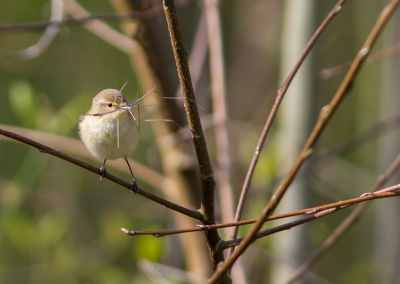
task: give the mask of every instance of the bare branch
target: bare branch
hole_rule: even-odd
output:
[[[129,230],[125,228],[121,228],[121,231],[131,236],[142,235],[151,235],[158,238],[159,237],[163,237],[169,235],[179,234],[183,233],[196,232],[206,230],[206,228],[193,228],[174,230],[152,231],[137,231]]]
[[[38,149],[42,153],[46,153],[57,157],[101,176],[102,174],[100,169],[86,163],[73,157],[56,150],[47,146],[17,134],[0,128],[0,135],[2,135],[18,141]],[[153,194],[142,189],[138,187],[137,193],[147,198],[168,208],[183,214],[190,217],[198,220],[202,220],[203,216],[200,212],[186,208],[171,202]],[[125,181],[108,173],[105,173],[104,177],[130,190],[132,184]]]
[[[18,133],[23,136],[41,143],[46,143],[50,147],[57,148],[61,151],[98,161],[88,151],[82,142],[79,140],[61,136],[38,131],[31,130],[23,128],[5,125],[0,124],[0,127],[8,131]],[[129,162],[134,172],[139,176],[141,180],[158,189],[161,189],[164,181],[163,175],[130,158]],[[123,172],[130,173],[126,166],[125,160],[117,160],[108,162],[108,166],[119,170]],[[0,136],[0,139],[7,139],[8,141],[12,141],[19,142],[17,141]]]
[[[275,192],[260,216],[258,220],[253,226],[235,251],[218,269],[210,279],[208,283],[217,283],[222,275],[227,271],[254,240],[256,235],[269,215],[271,214],[279,203],[292,181],[305,161],[312,154],[313,147],[321,134],[327,123],[347,93],[351,84],[354,80],[359,71],[386,23],[394,12],[400,2],[400,0],[392,0],[383,10],[364,44],[358,53],[349,70],[331,101],[328,105],[322,108],[317,122],[305,144],[293,167]],[[259,150],[257,146],[257,152]]]

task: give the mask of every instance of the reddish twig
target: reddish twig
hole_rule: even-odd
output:
[[[289,283],[293,283],[302,277],[324,254],[328,249],[332,247],[335,242],[339,239],[360,216],[368,206],[371,203],[367,202],[360,205],[348,216],[324,242],[309,258],[303,265],[298,268],[288,282]],[[400,153],[395,160],[384,174],[379,176],[376,182],[371,191],[374,192],[371,194],[376,196],[377,192],[378,193],[389,189],[391,187],[379,190],[386,181],[393,176],[395,172],[399,169],[400,165]]]
[[[221,276],[225,274],[232,265],[254,240],[256,235],[268,217],[274,210],[280,201],[306,159],[312,154],[313,147],[321,134],[327,123],[348,91],[351,84],[354,80],[382,30],[397,6],[400,2],[400,0],[392,0],[383,10],[364,44],[358,53],[350,68],[331,101],[328,105],[322,108],[316,124],[304,146],[294,165],[273,195],[257,221],[237,248],[225,262],[221,265],[210,279],[209,284],[218,282]]]
[[[121,231],[131,236],[142,235],[151,235],[155,237],[163,237],[169,235],[179,234],[193,232],[202,231],[207,229],[201,228],[193,228],[183,229],[173,230],[153,231],[139,231],[129,230],[125,228],[121,228]]]
[[[18,141],[38,149],[42,153],[46,153],[57,157],[101,176],[102,174],[99,168],[93,166],[73,157],[42,144],[17,134],[0,128],[0,135],[2,135]],[[142,188],[138,188],[137,193],[147,198],[168,208],[198,220],[202,220],[203,216],[200,212],[180,206],[144,190]],[[128,189],[131,189],[132,184],[125,181],[108,173],[105,173],[104,177]]]
[[[279,90],[273,106],[267,120],[262,133],[259,140],[255,151],[243,185],[242,190],[236,211],[235,221],[240,221],[242,213],[248,190],[249,189],[253,174],[266,138],[268,134],[279,107],[294,77],[307,56],[322,32],[330,22],[338,13],[347,0],[340,0],[334,7],[319,27],[310,40],[301,55],[299,59],[294,67],[283,85]],[[237,236],[238,228],[234,228],[234,229],[229,239],[235,239]],[[233,247],[230,253],[235,249]]]
[[[367,192],[358,197],[340,201],[315,207],[313,207],[288,213],[270,216],[266,219],[269,221],[292,217],[304,214],[309,214],[313,215],[330,210],[329,213],[355,205],[361,202],[365,202],[370,200],[396,196],[400,195],[399,191],[394,194],[385,194],[387,193],[391,193],[400,189],[400,184],[397,184],[372,193]],[[247,225],[255,223],[258,219],[252,219],[248,220],[221,224],[209,225],[196,225],[196,228],[181,229],[177,230],[153,231],[133,231],[126,229],[120,229],[125,233],[131,236],[140,235],[151,235],[155,237],[165,237],[163,236],[203,231]],[[389,177],[380,176],[380,179],[386,179]],[[262,237],[273,233],[269,233],[266,235],[259,235]],[[314,219],[306,219],[310,221]],[[398,162],[400,164],[400,157]],[[291,222],[287,224],[293,223]]]

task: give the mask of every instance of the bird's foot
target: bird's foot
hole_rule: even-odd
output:
[[[100,169],[101,175],[100,180],[103,181],[103,179],[107,171],[106,170],[104,166],[103,165]]]
[[[136,194],[138,190],[138,186],[135,180],[133,180],[133,182],[129,190],[131,191],[132,195],[135,195]]]

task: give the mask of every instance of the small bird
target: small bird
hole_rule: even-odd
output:
[[[138,187],[130,165],[127,159],[133,152],[136,148],[139,142],[139,122],[131,112],[131,105],[128,105],[126,100],[121,91],[114,89],[105,89],[96,95],[93,99],[91,107],[85,115],[82,115],[79,125],[79,134],[81,139],[91,154],[97,158],[105,161],[100,169],[102,175],[100,179],[102,180],[106,173],[105,164],[107,160],[112,160],[124,158],[128,165],[133,181],[132,186],[130,189],[133,195],[137,192]]]

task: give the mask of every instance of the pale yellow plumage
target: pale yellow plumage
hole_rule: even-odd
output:
[[[126,159],[131,155],[136,148],[139,142],[139,123],[130,112],[130,108],[127,104],[125,97],[120,91],[113,89],[107,89],[102,91],[93,98],[92,106],[86,114],[82,116],[79,125],[79,134],[86,147],[93,156],[104,160],[103,166],[100,170],[104,171],[102,177],[105,173],[104,165],[107,159],[112,160],[123,158],[128,162]],[[133,182],[135,181],[132,173]]]

